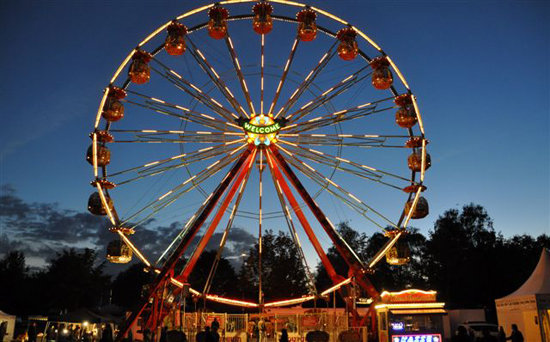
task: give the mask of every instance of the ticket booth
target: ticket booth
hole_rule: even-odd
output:
[[[442,342],[444,338],[444,322],[447,312],[444,308],[444,303],[440,302],[436,302],[436,291],[409,290],[398,292],[383,292],[381,295],[381,301],[375,307],[377,317],[379,342]]]

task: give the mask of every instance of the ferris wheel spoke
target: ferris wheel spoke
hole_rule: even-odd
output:
[[[228,31],[225,37],[226,44],[230,53],[235,70],[236,74],[239,79],[242,90],[247,102],[251,115],[255,115],[256,114],[246,82],[243,74],[241,68],[232,40]],[[249,115],[245,113],[246,117],[249,117]]]
[[[115,138],[112,143],[219,143],[232,142],[237,140],[242,141],[243,133],[233,132],[220,132],[198,131],[163,130],[144,129],[140,130],[111,130],[111,132],[124,133],[128,133],[132,135],[132,137],[127,137],[126,140]]]
[[[260,113],[264,113],[264,79],[265,59],[265,34],[261,34],[261,74],[260,89],[261,93],[260,102]]]
[[[208,294],[210,291],[212,283],[221,259],[222,254],[235,218],[237,214],[246,186],[247,185],[252,168],[249,167],[246,175],[242,183],[238,194],[234,204],[227,224],[221,239],[216,258],[212,267],[209,274],[203,290],[203,294]]]
[[[223,155],[231,153],[236,147],[229,144],[223,144],[196,150],[198,151],[177,155],[163,160],[155,161],[140,166],[116,172],[108,176],[111,178],[115,178],[123,174],[126,174],[132,172],[136,174],[133,178],[122,180],[116,183],[117,187],[134,181],[143,179],[148,177],[157,176],[167,172],[199,162]],[[235,144],[245,141],[243,139],[230,144]]]
[[[151,67],[152,70],[164,78],[175,86],[203,104],[229,122],[232,122],[238,116],[230,111],[216,100],[204,92],[198,87],[183,78],[182,76],[159,61],[153,58],[153,60],[159,64],[164,70],[164,73],[155,68]]]
[[[236,111],[241,113],[242,115],[247,116],[247,114],[245,110],[240,103],[236,99],[233,94],[223,81],[219,75],[213,67],[208,61],[203,53],[198,49],[189,36],[187,36],[187,39],[190,43],[191,47],[190,52],[193,57],[197,62],[201,68],[208,76],[216,86],[220,92],[224,95],[226,99]]]
[[[300,157],[311,160],[311,161],[333,167],[340,171],[346,172],[362,178],[381,183],[381,184],[389,186],[398,190],[403,190],[404,186],[400,186],[383,181],[382,182],[383,177],[387,176],[400,181],[406,182],[407,185],[419,185],[418,183],[404,177],[369,166],[351,161],[350,160],[309,148],[307,148],[280,140],[278,141],[285,144],[290,152]],[[343,167],[342,164],[350,166],[354,168]]]
[[[274,107],[275,107],[279,98],[282,89],[287,77],[287,75],[290,69],[290,67],[294,59],[295,53],[297,49],[298,44],[300,40],[299,39],[297,35],[296,37],[293,44],[288,58],[284,68],[283,73],[279,82],[272,102],[269,109],[269,114],[273,114]]]
[[[314,99],[304,105],[297,111],[286,116],[290,123],[296,122],[316,109],[343,93],[356,84],[362,81],[371,74],[367,72],[371,69],[368,65],[353,73],[325,91]]]
[[[302,247],[289,209],[287,205],[281,188],[273,172],[270,172],[272,177],[273,183],[276,190],[281,207],[281,211],[282,210],[289,229],[290,234],[297,249],[308,280],[308,285],[310,293],[314,294],[318,293],[316,288],[314,279],[309,266]]]
[[[278,162],[275,161],[275,157],[272,150],[268,149],[266,154],[271,173],[276,178],[276,188],[282,190],[288,200],[290,206],[294,212],[303,228],[315,251],[319,257],[328,274],[333,282],[337,282],[339,276],[336,272],[331,262],[318,240],[302,210],[285,180],[279,167]]]
[[[330,126],[336,124],[358,119],[375,114],[388,111],[396,107],[392,105],[379,108],[380,104],[389,100],[387,99],[361,105],[350,109],[342,110],[336,112],[325,116],[320,116],[303,122],[295,123],[282,128],[281,132],[290,133],[298,133],[305,132]]]
[[[232,122],[222,121],[211,116],[203,113],[193,111],[183,106],[171,104],[156,98],[151,98],[145,95],[133,93],[140,96],[140,99],[144,98],[151,99],[140,102],[134,100],[126,99],[123,100],[124,102],[150,110],[156,113],[168,116],[171,116],[183,121],[192,122],[203,126],[221,131],[234,130],[239,130],[240,128]],[[181,114],[182,111],[185,114]]]
[[[341,199],[345,199],[345,203],[349,205],[351,202],[353,209],[383,230],[385,230],[384,226],[378,223],[366,214],[371,212],[391,226],[398,229],[397,225],[353,194],[346,190],[329,178],[325,176],[303,161],[297,158],[290,152],[278,145],[279,149],[287,154],[290,158],[284,158],[292,165],[298,169],[306,176],[320,185],[332,194]]]
[[[410,138],[419,138],[415,136],[376,135],[337,134],[280,134],[279,137],[284,138],[289,145],[302,145],[325,146],[350,146],[368,148],[408,148],[404,143],[397,141],[400,140]]]
[[[228,155],[216,161],[200,172],[192,176],[182,183],[176,186],[161,196],[154,200],[138,211],[125,219],[123,225],[128,223],[139,215],[143,214],[147,211],[150,213],[133,225],[135,227],[149,219],[160,211],[173,203],[183,195],[196,188],[203,182],[216,174],[232,162],[238,159],[240,157],[235,153],[247,146],[247,144],[243,144],[240,148],[235,149]]]
[[[221,220],[225,214],[228,207],[233,200],[236,193],[244,182],[244,178],[248,176],[250,170],[256,158],[257,151],[255,149],[248,157],[247,161],[239,168],[237,177],[231,182],[233,183],[228,189],[215,214],[212,218],[210,223],[193,251],[189,257],[180,275],[178,278],[186,281],[193,270],[200,256],[206,247]]]
[[[318,63],[310,72],[290,97],[277,113],[275,116],[275,118],[279,117],[280,115],[284,116],[293,106],[310,85],[312,84],[315,79],[329,62],[336,53],[334,49],[336,42],[331,45],[331,46],[327,52],[322,56]]]

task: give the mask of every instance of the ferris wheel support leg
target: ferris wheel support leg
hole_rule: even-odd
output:
[[[277,164],[273,159],[272,153],[268,150],[267,156],[268,158],[268,163],[271,171],[280,185],[281,189],[287,198],[292,209],[298,218],[308,237],[319,257],[329,276],[335,285],[344,280],[342,276],[338,275],[335,270],[315,235],[300,206],[293,195],[292,192],[281,173]]]
[[[213,234],[219,223],[226,211],[234,196],[244,180],[245,177],[248,173],[248,171],[252,166],[256,152],[254,151],[247,161],[247,162],[242,165],[240,169],[240,173],[228,192],[207,230],[204,234],[192,256],[189,259],[181,275],[177,277],[177,280],[185,283],[196,264],[199,258]]]
[[[317,219],[331,240],[341,256],[342,256],[356,277],[359,284],[372,298],[377,299],[380,295],[366,276],[367,268],[363,263],[351,249],[328,220],[320,208],[309,194],[296,175],[292,170],[275,145],[271,145],[270,150],[277,163]]]
[[[235,163],[230,170],[227,175],[209,198],[197,218],[193,223],[188,232],[183,238],[174,252],[171,256],[165,263],[159,274],[153,283],[147,296],[143,298],[137,307],[126,320],[116,337],[115,342],[121,342],[137,319],[149,303],[149,300],[155,296],[157,292],[165,282],[170,281],[169,276],[177,262],[208,217],[215,207],[220,198],[227,189],[237,174],[243,164],[248,159],[255,146],[251,145],[244,151],[239,159]]]

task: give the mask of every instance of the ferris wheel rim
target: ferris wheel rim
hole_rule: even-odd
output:
[[[361,37],[384,56],[387,58],[392,68],[397,74],[402,83],[409,93],[412,93],[407,82],[397,67],[389,57],[383,51],[379,46],[361,31],[347,22],[327,12],[315,7],[309,7],[313,10],[331,19],[356,30]],[[111,80],[110,85],[114,84],[122,71],[127,65],[135,52],[164,30],[172,22],[171,20],[157,29],[141,42],[136,49],[133,49],[120,66]],[[422,141],[422,169],[420,173],[420,180],[417,184],[422,185],[424,180],[426,152],[426,142],[424,138],[424,130],[420,112],[417,105],[415,95],[411,96],[418,120]],[[181,20],[195,14],[203,12],[216,4],[210,4],[187,12],[177,17],[177,20]],[[101,113],[104,107],[110,88],[107,87],[102,98],[96,119],[95,129],[98,129],[101,118]],[[405,218],[402,227],[406,227],[410,219],[416,204],[420,198],[421,191],[417,191],[413,199],[414,203]],[[290,1],[278,0],[273,0],[270,2],[299,7],[305,7],[305,4]],[[231,0],[218,3],[221,5],[227,5],[256,2],[256,0]],[[134,246],[136,254],[140,255],[141,253],[137,247],[135,247],[125,235],[118,231],[119,234],[127,244]],[[101,186],[98,182],[97,188],[103,203],[107,203]],[[109,206],[105,206],[109,216],[113,225],[118,225],[110,211]],[[97,139],[96,134],[93,135],[94,156],[97,152]],[[97,179],[99,173],[97,163],[94,157],[94,173]],[[152,266],[143,255],[142,261],[145,260],[147,266]],[[395,243],[399,237],[399,235],[391,241]],[[370,264],[372,265],[379,260],[375,260]],[[208,298],[208,294],[202,294]],[[391,248],[392,244],[387,248]],[[298,300],[298,298],[290,300]],[[105,189],[106,193],[109,190]]]

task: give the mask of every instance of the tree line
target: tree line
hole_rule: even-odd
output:
[[[376,272],[368,276],[377,289],[393,291],[411,288],[438,290],[439,300],[447,302],[447,308],[494,307],[494,300],[515,291],[528,278],[535,267],[543,248],[550,248],[550,237],[544,234],[535,238],[529,235],[518,235],[506,238],[494,229],[492,219],[481,205],[469,204],[460,210],[452,209],[442,213],[426,237],[413,227],[407,237],[412,259],[407,265],[393,266],[381,261],[376,267]],[[100,262],[95,250],[66,249],[61,252],[41,271],[30,272],[23,253],[19,251],[10,251],[0,261],[0,307],[3,311],[21,316],[38,314],[53,315],[83,307],[92,308],[114,304],[130,309],[138,300],[152,277],[143,271],[143,264],[133,264],[113,278],[104,272],[105,262]],[[310,265],[311,273],[303,266],[308,263],[302,257],[290,233],[267,231],[262,236],[261,276],[264,301],[299,297],[316,288],[321,292],[333,285],[322,264]],[[259,247],[256,243],[243,258],[240,267],[234,267],[229,260],[222,258],[212,282],[210,293],[257,302],[260,273],[258,269]],[[348,222],[341,222],[338,226],[339,232],[362,260],[370,260],[381,248],[388,239],[380,232],[369,236],[352,228]],[[198,290],[202,292],[217,251],[206,251],[201,256],[189,281]],[[348,272],[346,264],[332,245],[326,253],[338,274],[346,276]],[[209,307],[213,309],[227,310],[227,308]],[[180,268],[186,263],[181,259]]]

